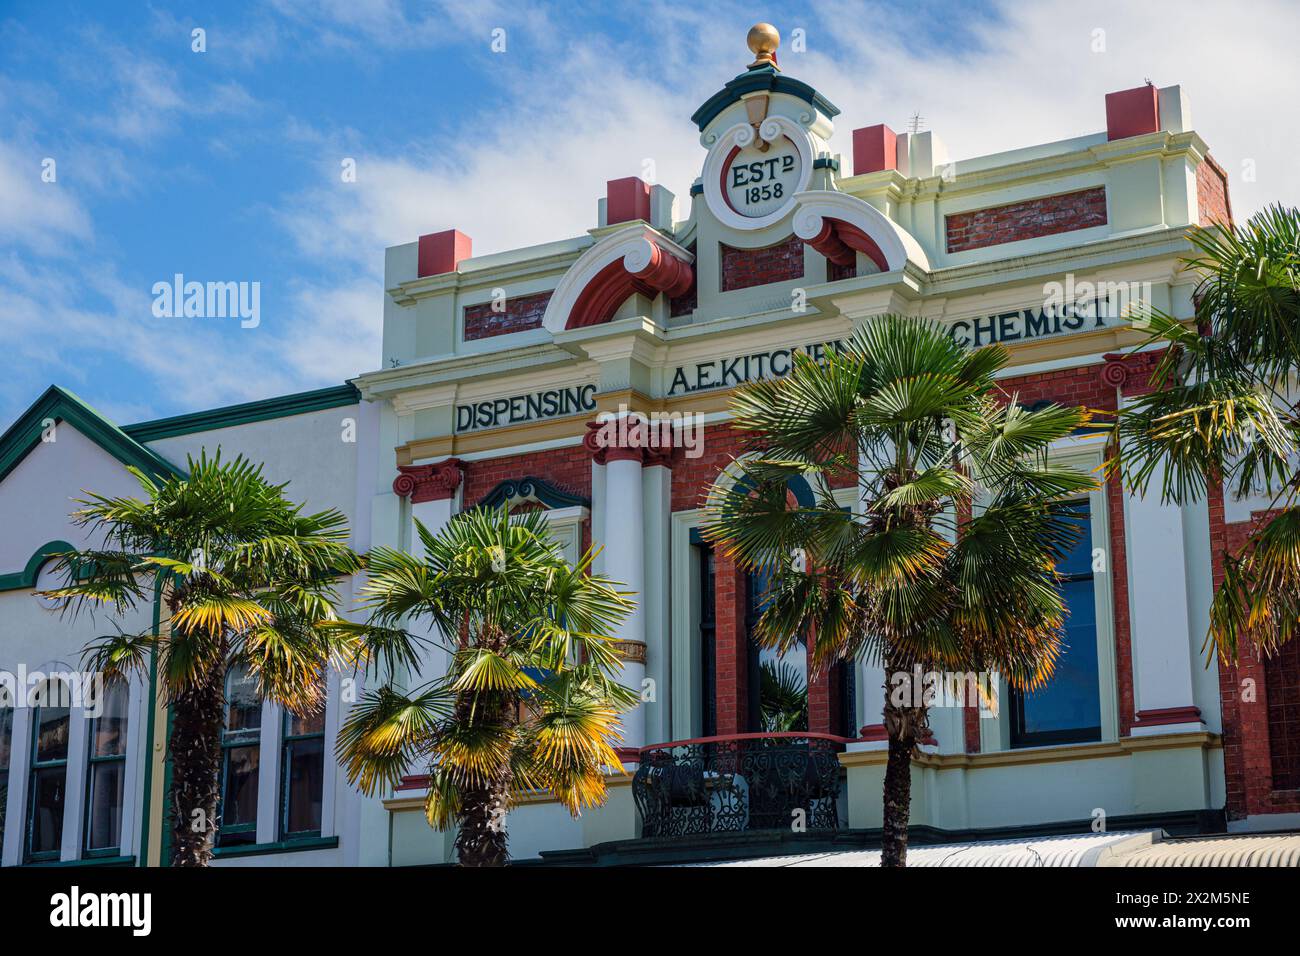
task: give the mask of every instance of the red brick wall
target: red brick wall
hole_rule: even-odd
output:
[[[1230,665],[1218,660],[1222,713],[1226,792],[1226,812],[1229,820],[1243,820],[1247,815],[1300,812],[1300,790],[1283,788],[1296,786],[1297,781],[1288,778],[1290,759],[1300,745],[1295,719],[1300,706],[1300,654],[1296,648],[1274,660],[1262,661],[1253,645],[1242,646],[1238,665]],[[1213,581],[1216,592],[1223,580],[1223,554],[1237,554],[1244,548],[1254,528],[1267,519],[1267,514],[1255,514],[1250,521],[1226,523],[1221,485],[1212,482],[1209,494]],[[1255,699],[1246,699],[1248,687]],[[1276,746],[1272,745],[1275,734],[1279,736]],[[1280,691],[1281,700],[1273,700]]]
[[[747,597],[747,577],[724,552],[724,548],[718,548],[715,556],[715,678],[716,732],[719,736],[747,732],[748,700],[748,636],[745,624]]]
[[[493,311],[491,302],[465,306],[464,311],[464,340],[469,341],[540,328],[547,305],[553,293],[547,292],[505,298],[503,312]]]
[[[1198,225],[1207,226],[1213,223],[1232,224],[1232,217],[1226,173],[1214,160],[1208,156],[1196,169],[1198,210]]]
[[[804,272],[804,243],[796,236],[792,235],[787,239],[767,247],[756,249],[741,249],[720,243],[721,281],[720,289],[724,292],[803,278]]]
[[[530,476],[542,478],[565,491],[591,498],[591,457],[581,445],[537,452],[466,462],[464,466],[463,493],[464,507],[469,508],[478,503],[502,481]],[[590,520],[583,522],[582,546],[586,550],[591,544]]]
[[[1099,226],[1107,224],[1106,195],[1104,186],[1085,190],[950,215],[945,218],[947,249],[950,253]]]

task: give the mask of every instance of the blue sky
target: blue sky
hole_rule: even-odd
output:
[[[957,159],[1103,129],[1103,94],[1142,83],[1183,84],[1196,126],[1229,172],[1237,216],[1270,202],[1300,203],[1296,126],[1278,110],[1278,91],[1300,87],[1300,70],[1290,46],[1300,27],[1295,5],[1260,3],[1244,18],[1213,4],[1031,3],[946,4],[530,3],[523,0],[461,4],[383,0],[157,3],[0,0],[0,350],[0,431],[52,382],[68,387],[122,423],[337,383],[378,365],[384,247],[452,226],[473,236],[477,254],[575,235],[592,226],[605,180],[653,169],[655,178],[684,197],[704,155],[688,117],[699,103],[749,62],[743,34],[755,19],[769,19],[787,36],[781,65],[841,106],[834,144],[846,152],[852,128],[884,121],[899,129],[919,111]],[[233,319],[155,318],[150,288],[179,273],[195,280],[260,282],[261,323],[247,330]],[[805,30],[806,52],[787,47],[794,28]],[[191,50],[193,29],[206,30],[206,53]],[[342,182],[343,160],[356,160],[356,182]],[[41,181],[46,159],[54,159],[55,182]],[[494,30],[504,30],[505,52],[492,51]]]

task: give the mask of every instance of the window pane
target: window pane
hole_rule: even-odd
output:
[[[95,720],[92,735],[91,756],[124,756],[126,751],[127,713],[128,709],[129,691],[128,686],[122,681],[118,680],[104,684],[100,714]]]
[[[294,742],[286,746],[287,775],[286,780],[286,798],[287,802],[285,826],[288,833],[319,832],[321,825],[323,790],[324,746],[322,737]]]
[[[119,847],[120,842],[125,766],[125,760],[109,760],[91,763],[89,767],[90,779],[90,802],[87,835],[87,849],[95,850]]]
[[[44,763],[52,761],[65,761],[68,756],[70,713],[65,685],[60,682],[47,682],[40,687],[32,700],[37,704],[35,722],[36,731],[33,758],[34,763]]]
[[[285,718],[286,722],[285,731],[286,736],[292,737],[316,734],[323,734],[324,730],[325,716],[324,708],[318,713],[303,717],[286,712]]]
[[[1060,591],[1066,610],[1062,652],[1050,681],[1041,689],[1021,695],[1018,704],[1018,721],[1013,730],[1013,743],[1024,745],[1100,739],[1100,689],[1098,663],[1095,585],[1092,573],[1092,545],[1090,513],[1087,503],[1077,502],[1064,507],[1080,527],[1080,536],[1068,555],[1062,556],[1057,565],[1057,572],[1066,578],[1060,584]]]
[[[225,782],[222,803],[222,826],[232,826],[242,824],[256,825],[258,780],[260,755],[258,746],[229,747],[225,754],[226,763],[224,777]]]
[[[256,679],[243,666],[235,666],[230,669],[227,680],[227,710],[225,727],[228,735],[233,735],[260,730],[262,713],[262,705],[257,693]]]
[[[35,770],[32,775],[32,788],[29,853],[33,855],[44,853],[58,853],[61,847],[65,796],[66,767],[60,766]]]

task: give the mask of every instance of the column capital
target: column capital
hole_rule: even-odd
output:
[[[588,422],[583,445],[596,464],[604,465],[613,461],[637,461],[644,467],[659,466],[670,467],[674,438],[671,422],[651,421],[635,416],[623,416],[602,421]]]
[[[432,464],[398,466],[399,473],[392,483],[393,492],[400,497],[409,497],[412,503],[450,499],[460,485],[463,477],[463,463],[460,459],[451,458]]]

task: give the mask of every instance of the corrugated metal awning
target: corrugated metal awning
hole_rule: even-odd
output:
[[[1300,866],[1300,833],[1169,838],[1162,830],[1151,831],[1086,834],[908,847],[907,865],[913,867],[1107,867],[1128,866],[1159,867],[1199,866]],[[716,867],[879,867],[880,850],[850,850],[686,865]]]

